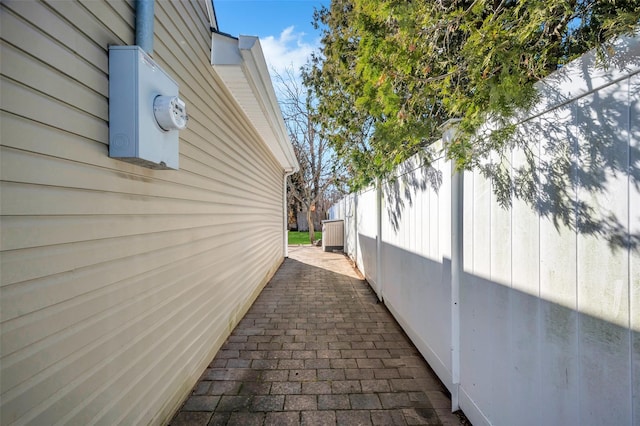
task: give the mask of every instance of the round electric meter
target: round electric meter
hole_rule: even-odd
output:
[[[188,119],[185,103],[178,96],[157,96],[154,100],[154,116],[159,126],[165,131],[176,130],[182,130],[186,128]]]

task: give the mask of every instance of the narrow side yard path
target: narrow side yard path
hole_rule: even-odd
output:
[[[185,425],[451,425],[461,424],[457,416],[450,413],[450,401],[445,389],[427,365],[383,304],[378,304],[375,296],[366,282],[362,280],[344,255],[324,252],[317,246],[290,247],[290,255],[241,321],[205,372],[187,400],[171,422],[172,426]]]

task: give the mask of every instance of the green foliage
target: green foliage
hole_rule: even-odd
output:
[[[307,245],[311,244],[309,236],[309,232],[293,231],[288,231],[288,245]],[[322,233],[315,230],[315,239],[317,240],[322,238]]]
[[[462,169],[477,166],[492,152],[501,152],[513,129],[508,127],[493,135],[472,138],[482,124],[491,121],[500,128],[519,110],[529,108],[537,99],[533,84],[576,57],[593,48],[603,53],[612,47],[607,42],[619,34],[630,34],[637,28],[640,6],[639,1],[589,0],[474,0],[407,1],[403,0],[333,0],[330,7],[317,11],[314,18],[316,25],[323,29],[322,53],[313,57],[303,72],[305,84],[316,94],[322,131],[350,171],[352,190],[364,186],[376,177],[387,175],[394,167],[441,137],[443,124],[454,117],[460,119],[456,136],[445,148],[446,155]]]

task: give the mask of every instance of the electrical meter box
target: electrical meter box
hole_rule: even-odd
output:
[[[109,153],[110,157],[154,169],[179,169],[179,131],[186,127],[187,120],[186,105],[178,96],[178,84],[168,75],[138,46],[110,46],[109,51]]]

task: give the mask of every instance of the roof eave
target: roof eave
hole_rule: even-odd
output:
[[[259,38],[251,36],[241,36],[237,38],[217,32],[212,33],[211,65],[223,81],[262,139],[284,170],[298,170],[299,166],[282,116],[260,44]]]

